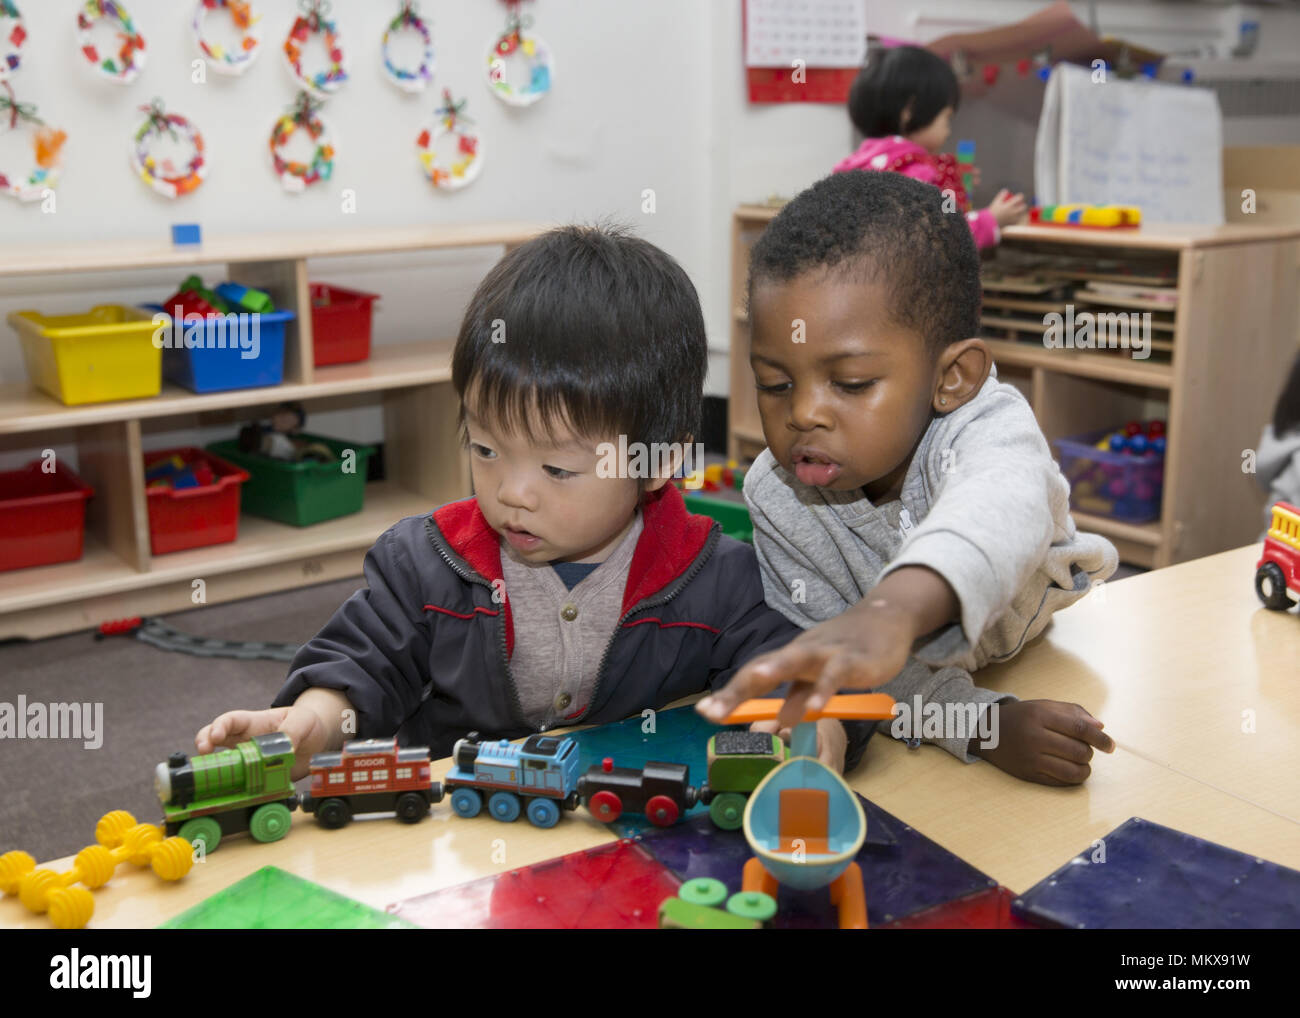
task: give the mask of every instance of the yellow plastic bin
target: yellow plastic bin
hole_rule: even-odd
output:
[[[155,329],[151,312],[122,305],[100,305],[83,314],[46,316],[34,311],[16,311],[9,314],[7,321],[19,334],[29,377],[33,384],[67,405],[71,405],[154,396],[161,391],[162,348],[152,342]]]

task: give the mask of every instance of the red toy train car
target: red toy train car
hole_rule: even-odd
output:
[[[1300,600],[1300,508],[1280,500],[1273,506],[1271,523],[1265,538],[1262,556],[1257,564],[1255,582],[1256,592],[1265,607],[1272,610],[1285,611],[1291,607],[1295,599]]]
[[[341,751],[315,754],[310,761],[311,791],[301,797],[301,809],[315,814],[319,823],[328,828],[338,828],[347,824],[356,813],[393,811],[402,822],[415,823],[428,814],[432,803],[440,802],[443,796],[441,784],[430,780],[430,753],[427,747],[399,748],[396,738],[359,740],[346,743]]]

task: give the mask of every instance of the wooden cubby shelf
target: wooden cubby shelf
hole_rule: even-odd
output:
[[[1116,545],[1124,562],[1155,568],[1254,542],[1264,525],[1262,492],[1241,468],[1243,450],[1255,448],[1300,340],[1300,226],[1171,226],[1149,224],[1135,230],[1089,230],[1020,225],[1003,230],[1001,245],[985,255],[986,297],[983,331],[1003,380],[1023,391],[1049,441],[1116,426],[1131,418],[1163,417],[1168,425],[1161,517],[1151,523],[1133,524],[1079,511],[1072,513],[1080,529],[1103,534]],[[736,459],[755,456],[765,447],[748,359],[749,323],[743,312],[750,247],[780,208],[744,204],[733,213],[732,320],[728,454]],[[1150,358],[1139,360],[1123,349],[1058,349],[1045,346],[1042,315],[1062,311],[1069,303],[1075,312],[1151,312]],[[1174,301],[1100,293],[1092,282],[1148,286]]]
[[[428,336],[390,343],[377,334],[367,362],[314,367],[308,259],[472,247],[512,248],[543,231],[543,225],[511,222],[318,233],[288,233],[217,237],[191,249],[144,241],[40,247],[0,253],[0,277],[225,264],[229,277],[268,290],[278,307],[297,313],[286,332],[284,382],[277,386],[198,395],[165,382],[159,397],[67,407],[23,381],[0,385],[0,433],[8,450],[29,450],[34,459],[52,434],[70,434],[77,450],[77,472],[96,492],[88,504],[84,553],[79,561],[0,573],[0,638],[35,638],[97,626],[106,620],[194,608],[194,580],[202,580],[209,604],[360,574],[364,552],[393,522],[470,493],[468,466],[456,427],[458,404],[450,382],[451,339]],[[308,402],[354,396],[380,404],[383,412],[386,480],[367,484],[363,511],[302,529],[242,514],[236,542],[158,556],[151,555],[143,472],[142,423],[291,401]]]

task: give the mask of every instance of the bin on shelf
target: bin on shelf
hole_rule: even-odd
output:
[[[187,349],[184,339],[187,326],[183,325],[167,337],[168,342],[163,352],[162,373],[167,380],[197,393],[203,393],[278,385],[283,379],[286,326],[296,317],[295,312],[282,310],[257,314],[238,312],[227,316],[215,314],[203,322],[203,342]],[[146,305],[150,311],[172,316],[171,310],[161,305]]]
[[[380,295],[319,283],[310,283],[314,356],[315,366],[364,361],[370,357],[373,303]]]
[[[293,462],[241,451],[236,440],[211,443],[208,450],[248,471],[250,479],[243,489],[242,502],[244,512],[297,526],[305,526],[358,512],[362,509],[369,457],[376,451],[373,446],[303,433],[294,436],[307,441],[322,443],[333,451],[338,459],[329,463],[311,461]],[[351,473],[343,468],[350,463],[346,455],[349,450],[355,454]]]
[[[1054,441],[1062,471],[1070,483],[1070,508],[1132,523],[1148,522],[1160,518],[1163,479],[1164,455],[1155,451],[1141,455],[1098,449],[1094,445],[1114,429],[1108,429]]]
[[[94,492],[73,471],[56,460],[54,471],[46,473],[42,468],[43,461],[38,459],[17,470],[0,472],[0,571],[78,560],[83,555],[86,502]]]
[[[710,517],[720,523],[724,534],[752,544],[753,526],[744,502],[713,497],[687,491],[684,495],[684,502],[689,512]]]
[[[153,342],[155,329],[150,312],[122,305],[99,305],[82,314],[47,316],[32,310],[10,312],[6,320],[19,334],[29,377],[32,383],[66,405],[71,405],[154,396],[161,390],[161,348]]]
[[[240,503],[240,485],[250,479],[246,471],[194,446],[149,451],[144,454],[145,469],[173,455],[178,455],[188,463],[206,462],[215,476],[213,483],[179,490],[168,488],[151,488],[147,490],[148,514],[152,554],[159,555],[196,547],[232,542],[237,538]]]

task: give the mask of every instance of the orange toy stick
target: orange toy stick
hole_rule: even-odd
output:
[[[887,720],[893,717],[894,699],[887,694],[880,693],[833,695],[820,711],[807,711],[801,719],[806,722],[826,718],[835,718],[843,720]],[[744,724],[776,718],[785,701],[778,698],[760,698],[746,701],[724,719],[723,724]]]

